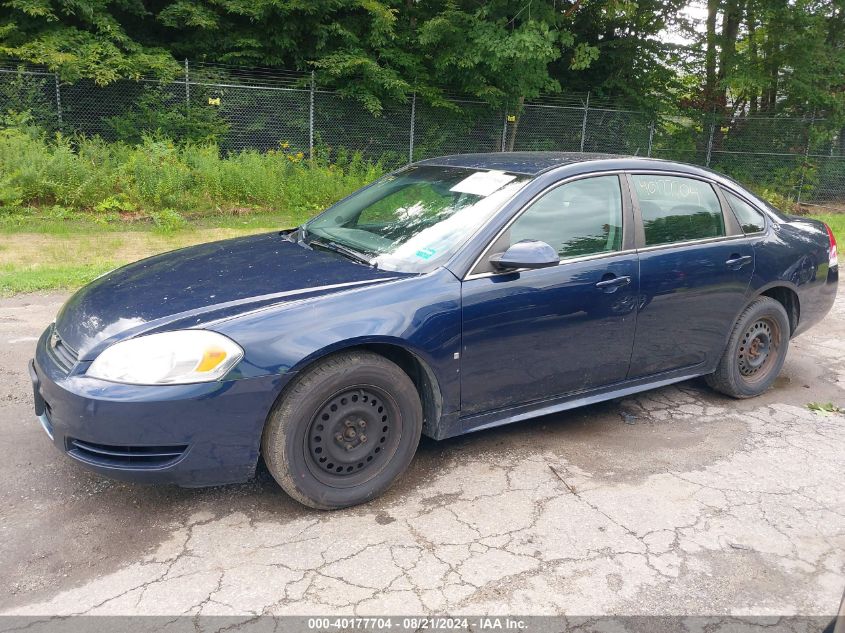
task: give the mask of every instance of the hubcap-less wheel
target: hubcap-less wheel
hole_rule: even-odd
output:
[[[304,369],[290,383],[269,416],[262,439],[262,453],[270,473],[289,495],[308,506],[325,509],[335,509],[366,502],[380,495],[407,469],[417,448],[423,424],[422,403],[416,386],[407,372],[389,359],[362,349],[333,354]]]
[[[741,375],[749,382],[761,381],[766,379],[775,363],[780,342],[780,333],[778,324],[774,320],[767,318],[761,318],[750,325],[743,335],[737,354],[738,369]]]
[[[791,328],[789,316],[783,305],[772,297],[760,296],[749,303],[738,317],[727,343],[714,372],[704,377],[710,386],[720,392],[736,398],[747,398],[759,395],[771,387],[782,367],[788,350]]]
[[[337,487],[355,486],[376,474],[391,457],[401,436],[402,419],[395,404],[388,394],[373,386],[356,386],[337,393],[327,400],[319,408],[309,424],[305,447],[309,469],[316,478],[325,483]]]

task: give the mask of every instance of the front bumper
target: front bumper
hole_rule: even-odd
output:
[[[118,384],[88,377],[84,373],[88,362],[67,369],[49,349],[52,326],[41,335],[30,370],[34,391],[36,416],[56,447],[74,460],[99,473],[112,478],[143,483],[172,483],[190,487],[242,482],[253,476],[259,452],[261,434],[267,416],[277,396],[290,378],[289,374],[228,381],[185,385],[143,386]]]

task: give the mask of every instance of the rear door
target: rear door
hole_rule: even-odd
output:
[[[462,415],[471,415],[575,392],[623,380],[627,372],[634,334],[636,297],[638,286],[638,263],[634,248],[630,200],[618,174],[577,179],[554,187],[538,197],[511,223],[486,251],[462,284],[463,346],[461,365]],[[562,258],[559,265],[548,268],[499,273],[488,266],[488,257],[525,238],[541,240],[552,245]]]
[[[754,249],[716,188],[705,179],[655,173],[634,173],[629,175],[638,227],[640,282],[636,334],[628,377],[636,378],[668,371],[714,365],[720,356],[735,319],[747,300],[747,294],[754,267]]]

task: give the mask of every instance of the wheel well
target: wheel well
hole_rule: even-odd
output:
[[[442,412],[442,396],[436,377],[430,368],[414,354],[399,346],[386,343],[369,343],[341,349],[335,353],[340,353],[358,350],[365,350],[379,355],[397,364],[411,379],[415,386],[420,397],[423,414],[423,433],[433,436]],[[318,362],[323,360],[331,355],[319,358]]]
[[[800,316],[800,305],[798,296],[792,289],[782,286],[777,286],[769,289],[763,292],[761,296],[766,296],[774,299],[781,303],[786,311],[789,319],[790,329],[790,336],[794,333],[797,327]]]

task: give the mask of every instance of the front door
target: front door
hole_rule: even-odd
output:
[[[571,181],[555,187],[531,203],[497,239],[462,284],[463,336],[461,366],[462,416],[468,416],[573,393],[623,380],[627,372],[634,337],[636,298],[639,286],[637,254],[626,246],[633,242],[628,201],[624,199],[618,175],[607,175]],[[523,239],[539,239],[552,245],[562,258],[560,264],[549,268],[496,274],[487,264],[488,257]]]
[[[750,240],[744,237],[736,221],[725,213],[712,186],[704,180],[655,174],[631,175],[632,188],[642,221],[643,232],[640,238],[644,243],[640,251],[640,296],[638,302],[637,330],[629,376],[636,378],[668,371],[711,366],[718,361],[737,315],[747,301],[747,293],[754,266],[754,252]]]

